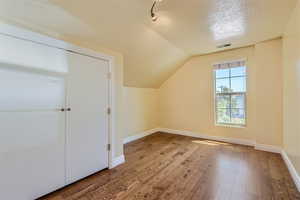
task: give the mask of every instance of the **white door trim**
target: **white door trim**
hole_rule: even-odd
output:
[[[114,81],[115,72],[114,69],[114,57],[106,54],[101,53],[85,48],[74,45],[61,40],[56,39],[34,32],[21,28],[15,26],[2,23],[0,26],[0,34],[3,35],[8,36],[19,39],[29,41],[43,45],[67,51],[71,51],[71,52],[88,56],[98,59],[105,60],[109,62],[109,70],[110,74],[109,85],[109,106],[111,110],[115,110],[115,104],[114,102],[115,96],[114,92],[116,88]],[[109,168],[113,168],[114,166],[113,162],[114,158],[115,146],[115,120],[111,113],[108,117],[109,123],[109,143],[111,147],[109,154]]]

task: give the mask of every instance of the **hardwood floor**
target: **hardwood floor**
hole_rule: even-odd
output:
[[[125,149],[126,163],[111,170],[102,171],[68,187],[42,198],[44,200],[118,200],[236,200],[300,200],[300,196],[280,155],[256,150],[251,147],[198,139],[194,138],[162,133],[157,133],[126,145]]]

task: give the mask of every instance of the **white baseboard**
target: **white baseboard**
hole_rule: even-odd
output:
[[[111,169],[121,164],[125,163],[125,157],[126,156],[123,155],[119,156],[115,158],[114,157],[110,165],[110,169]]]
[[[173,134],[188,136],[198,138],[210,140],[213,140],[218,141],[231,143],[236,144],[238,144],[250,146],[255,146],[255,142],[251,141],[253,140],[239,139],[233,138],[229,138],[218,136],[211,136],[194,132],[188,131],[176,130],[164,128],[159,128],[159,131],[162,132]]]
[[[296,186],[299,192],[300,192],[300,177],[291,161],[290,160],[288,156],[284,150],[282,150],[281,155],[285,163],[286,164],[289,171]]]
[[[177,130],[164,128],[157,128],[155,129],[149,130],[133,136],[128,137],[124,139],[124,144],[139,139],[157,132],[163,132],[167,133],[180,135],[187,136],[204,139],[231,143],[236,144],[251,146],[258,150],[281,154],[282,157],[285,163],[286,164],[296,186],[300,193],[300,177],[297,172],[295,168],[285,152],[281,147],[270,145],[256,143],[256,142],[252,140],[242,139],[230,138],[218,136],[211,136],[194,132],[181,130]],[[122,163],[125,162],[124,155],[123,158],[118,158],[115,162],[117,165]]]
[[[128,143],[142,138],[157,132],[160,130],[157,128],[154,129],[148,130],[132,136],[127,137],[123,139],[123,144],[127,144]]]
[[[271,145],[262,144],[256,143],[255,145],[255,149],[257,150],[270,152],[274,153],[278,153],[281,154],[282,150],[282,148],[277,146]]]
[[[210,136],[193,132],[188,131],[172,130],[173,129],[160,128],[159,131],[161,132],[165,132],[167,133],[180,135],[189,136],[197,138],[212,140],[231,143],[235,144],[239,144],[243,145],[252,146],[256,149],[258,150],[281,154],[285,163],[287,166],[295,184],[299,192],[300,192],[300,178],[295,168],[285,152],[286,151],[283,151],[281,147],[270,145],[256,143],[255,141],[249,140],[230,138],[228,138],[216,136]]]
[[[130,136],[124,139],[123,142],[125,144],[142,138],[157,132],[163,132],[167,133],[180,135],[187,136],[204,139],[231,143],[236,144],[251,146],[258,150],[270,152],[275,153],[281,153],[282,149],[281,147],[271,145],[259,144],[252,140],[242,139],[232,138],[217,136],[212,136],[189,131],[181,130],[177,130],[165,128],[157,128],[149,130],[136,135]]]
[[[162,132],[187,136],[204,139],[212,140],[230,143],[234,144],[238,144],[243,145],[252,146],[256,149],[258,150],[270,152],[274,153],[278,153],[280,154],[282,150],[282,148],[277,146],[261,144],[257,143],[256,142],[252,140],[242,139],[231,138],[218,136],[211,136],[204,134],[196,133],[196,132],[177,130],[162,128],[160,128],[159,131]]]

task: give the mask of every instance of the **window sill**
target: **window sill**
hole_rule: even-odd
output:
[[[220,127],[235,128],[243,128],[241,129],[246,128],[246,125],[240,125],[226,124],[216,124],[214,125]]]

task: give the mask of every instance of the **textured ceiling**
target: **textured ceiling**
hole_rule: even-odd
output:
[[[208,53],[217,51],[216,45],[223,44],[229,42],[233,44],[231,48],[239,47],[281,36],[289,16],[297,0],[169,0],[165,0],[159,5],[158,10],[159,20],[154,23],[150,20],[149,11],[153,1],[149,0],[73,0],[0,0],[0,17],[8,21],[61,38],[82,41],[86,43],[91,43],[120,52],[124,55],[124,80],[126,86],[143,87],[157,87],[173,73],[183,61],[192,55]]]
[[[208,53],[216,51],[216,46],[222,44],[229,43],[233,44],[232,48],[250,45],[262,41],[275,38],[281,36],[283,32],[290,15],[298,0],[190,0],[186,1],[178,0],[166,0],[161,3],[160,10],[161,22],[155,23],[149,23],[149,26],[173,43],[173,44],[182,49],[187,53],[192,54],[199,54]],[[168,25],[164,24],[165,20]]]

